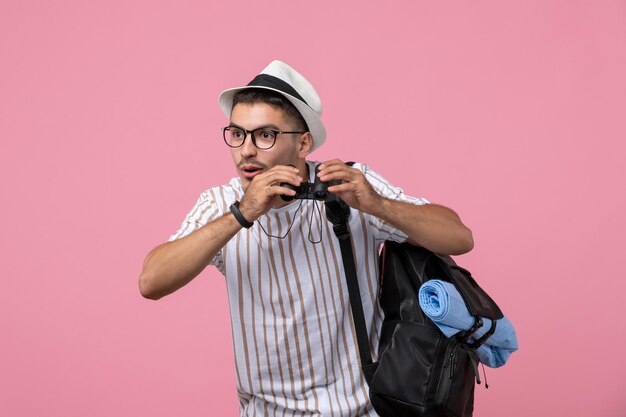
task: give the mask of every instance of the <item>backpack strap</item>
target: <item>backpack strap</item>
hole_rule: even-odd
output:
[[[357,341],[362,367],[373,363],[372,361],[368,335],[364,315],[362,303],[354,259],[352,243],[348,221],[350,214],[350,208],[346,203],[333,193],[329,193],[325,201],[325,210],[327,218],[333,225],[333,230],[339,241],[346,280]],[[349,162],[346,164],[351,166],[354,162]]]

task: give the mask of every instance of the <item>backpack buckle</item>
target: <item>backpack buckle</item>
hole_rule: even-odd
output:
[[[347,222],[341,222],[337,223],[333,223],[333,230],[338,239],[343,240],[349,237],[349,231],[348,227]]]

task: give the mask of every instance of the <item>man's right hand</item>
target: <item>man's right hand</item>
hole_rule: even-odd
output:
[[[299,174],[299,170],[295,167],[282,165],[277,165],[267,171],[255,176],[246,188],[245,193],[240,202],[239,209],[249,222],[253,222],[272,208],[278,207],[287,204],[279,197],[283,195],[288,196],[294,196],[297,192],[279,184],[284,183],[289,183],[297,187],[302,183],[303,179]]]

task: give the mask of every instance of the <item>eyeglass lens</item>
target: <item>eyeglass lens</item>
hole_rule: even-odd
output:
[[[275,131],[263,128],[259,128],[252,131],[254,145],[260,149],[267,149],[273,147],[276,137]],[[242,146],[247,136],[247,132],[245,130],[235,127],[228,127],[224,129],[224,139],[229,146],[234,147],[238,147]]]

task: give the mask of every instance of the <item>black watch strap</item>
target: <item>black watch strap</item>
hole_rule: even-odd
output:
[[[239,209],[239,207],[240,202],[236,201],[230,206],[230,210],[236,219],[240,224],[241,226],[245,228],[249,228],[253,226],[253,222],[249,222],[244,216]]]

